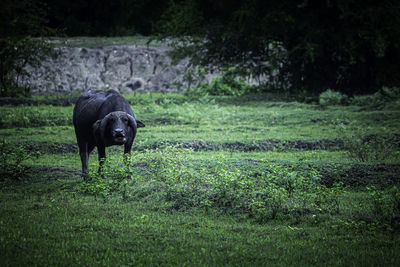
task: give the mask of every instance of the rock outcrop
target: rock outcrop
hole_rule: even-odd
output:
[[[182,91],[186,84],[184,76],[189,67],[189,59],[183,60],[177,64],[172,64],[172,60],[169,54],[171,48],[161,46],[151,47],[135,45],[136,46],[109,46],[98,48],[60,47],[55,49],[55,55],[49,57],[43,62],[41,67],[36,69],[28,66],[26,69],[31,75],[22,81],[22,85],[29,86],[33,94],[66,93],[77,91],[85,91],[91,89],[115,89],[123,93],[140,92],[177,92]],[[207,78],[212,79],[211,74]]]

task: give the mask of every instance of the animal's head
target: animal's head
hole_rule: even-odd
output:
[[[97,139],[101,138],[102,142],[103,142],[107,145],[120,145],[125,144],[128,140],[136,135],[137,128],[145,127],[144,123],[136,119],[132,116],[125,112],[119,111],[115,111],[117,112],[112,112],[107,115],[101,120],[96,121],[93,125],[93,131],[96,138]]]

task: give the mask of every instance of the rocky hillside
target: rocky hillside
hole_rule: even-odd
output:
[[[22,81],[22,85],[29,85],[33,94],[63,93],[78,91],[84,91],[90,89],[116,89],[123,93],[140,92],[175,92],[182,91],[186,86],[184,79],[184,75],[188,68],[188,64],[189,60],[183,60],[177,64],[172,64],[172,60],[169,54],[170,48],[166,46],[155,46],[151,47],[139,45],[115,45],[96,48],[72,47],[59,47],[55,48],[55,55],[46,59],[40,68],[27,67],[26,70],[32,75]]]

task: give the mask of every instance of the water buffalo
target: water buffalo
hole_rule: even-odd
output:
[[[97,146],[100,166],[100,170],[106,156],[105,151],[105,147],[116,145],[124,145],[124,153],[129,154],[138,129],[136,128],[145,127],[144,123],[135,119],[133,112],[127,100],[115,90],[104,91],[96,90],[91,90],[82,94],[78,99],[75,105],[73,113],[73,120],[82,166],[82,174],[85,179],[87,174],[89,156],[96,145]]]

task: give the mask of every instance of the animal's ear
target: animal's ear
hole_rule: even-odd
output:
[[[137,128],[145,127],[145,125],[142,121],[138,120],[136,120],[137,126]]]
[[[132,116],[128,114],[127,114],[129,122],[128,123],[130,127],[135,128],[144,127],[144,125],[141,121],[137,120]]]
[[[128,125],[132,128],[134,129],[137,128],[137,127],[134,117],[128,114],[126,114],[128,118]]]

